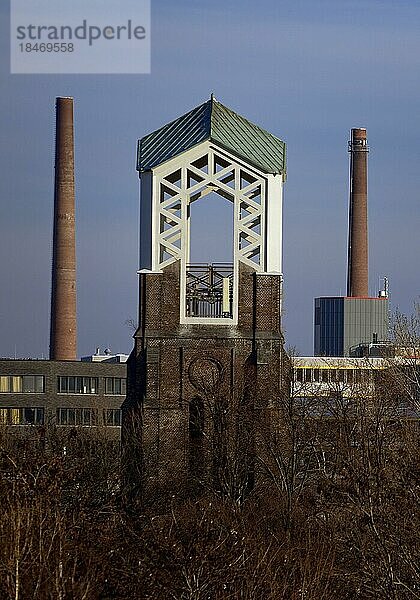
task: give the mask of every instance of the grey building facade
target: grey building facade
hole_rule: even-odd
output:
[[[362,297],[319,297],[315,299],[314,312],[314,356],[349,356],[353,347],[363,343],[369,343],[373,341],[385,341],[388,337],[389,310],[387,297],[368,298]]]

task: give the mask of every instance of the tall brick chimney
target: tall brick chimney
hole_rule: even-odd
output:
[[[53,244],[50,341],[50,360],[76,360],[77,348],[76,293],[75,214],[74,155],[73,106],[73,98],[59,96],[56,100],[56,129],[55,162],[54,219]]]
[[[350,155],[350,190],[349,213],[348,256],[347,289],[347,296],[356,297],[368,297],[368,236],[367,213],[367,157],[369,149],[367,142],[367,133],[365,128],[352,128],[351,133],[351,139],[348,143],[348,148]]]

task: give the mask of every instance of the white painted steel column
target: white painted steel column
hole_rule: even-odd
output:
[[[268,187],[266,199],[266,271],[270,273],[282,273],[282,206],[283,184],[283,178],[282,174],[274,175],[271,174],[267,176],[268,180]]]

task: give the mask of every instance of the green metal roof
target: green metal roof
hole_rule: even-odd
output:
[[[212,97],[208,101],[168,124],[142,138],[138,143],[137,170],[141,172],[149,170],[157,166],[206,140],[211,140],[245,161],[257,167],[267,173],[286,173],[286,146],[283,141],[226,107]]]

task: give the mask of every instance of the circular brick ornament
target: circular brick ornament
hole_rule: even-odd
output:
[[[211,394],[215,392],[222,382],[223,376],[223,368],[219,361],[211,357],[198,357],[191,362],[188,369],[188,376],[191,383],[200,393]]]

